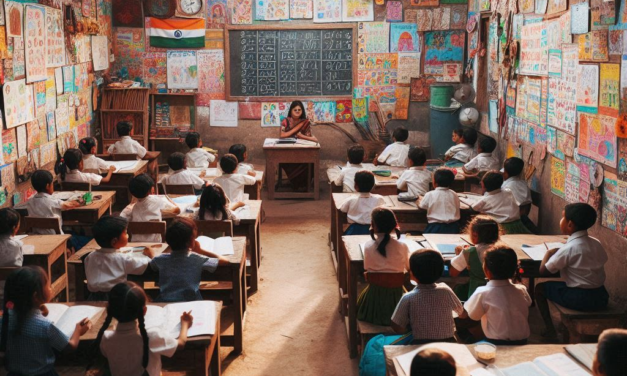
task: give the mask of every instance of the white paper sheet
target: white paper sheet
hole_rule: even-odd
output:
[[[522,249],[530,258],[537,261],[541,261],[544,257],[548,249],[560,248],[565,244],[558,242],[548,242],[550,243],[543,244],[527,246],[523,246]]]
[[[68,308],[68,306],[61,304],[52,304],[48,303],[46,305],[49,311],[48,318],[53,321],[56,327],[69,337],[73,334],[77,323],[81,322],[85,318],[93,319],[98,315],[104,311],[105,307],[98,307],[82,305],[74,306]]]
[[[223,256],[230,255],[234,254],[233,242],[231,237],[222,237],[215,239],[205,236],[200,236],[195,239],[199,242],[202,249]]]
[[[193,325],[188,331],[188,337],[204,335],[211,335],[215,334],[216,319],[215,314],[215,302],[211,301],[196,301],[192,302],[178,303],[169,304],[165,307],[167,320],[167,326],[166,330],[178,338],[180,331],[180,318],[183,312],[190,312],[193,317]]]
[[[137,160],[133,161],[132,160],[130,161],[108,161],[107,163],[116,167],[116,170],[113,172],[117,172],[128,171],[133,170],[137,165],[138,161]]]

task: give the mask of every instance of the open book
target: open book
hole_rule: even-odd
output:
[[[394,358],[394,362],[397,362],[407,376],[411,374],[410,371],[412,361],[416,354],[423,350],[430,348],[434,348],[442,350],[450,354],[455,360],[458,369],[473,369],[481,366],[474,357],[466,345],[452,343],[436,342],[422,346],[415,350]]]
[[[137,165],[138,161],[136,160],[126,160],[124,161],[108,161],[107,163],[116,167],[116,170],[113,172],[120,172],[133,170]]]
[[[469,206],[471,206],[477,203],[483,196],[470,193],[458,193],[458,196],[461,202]]]
[[[103,307],[99,307],[84,305],[69,306],[64,304],[59,304],[47,303],[46,306],[49,312],[47,318],[53,322],[57,328],[69,337],[71,337],[75,329],[77,323],[81,322],[84,318],[88,318],[93,321],[106,309]]]
[[[409,253],[412,254],[414,251],[419,250],[424,248],[421,244],[416,241],[412,240],[406,239],[401,238],[399,241],[407,245],[409,249]],[[363,244],[360,244],[360,249],[362,254],[362,258],[364,255],[365,247],[365,243],[361,243]]]
[[[549,242],[545,244],[533,245],[523,245],[522,250],[532,259],[538,261],[542,261],[547,251],[548,250],[556,248],[560,248],[565,244],[560,242]]]
[[[194,302],[173,303],[162,307],[154,305],[148,305],[145,317],[145,325],[146,329],[155,328],[159,327],[177,339],[180,332],[180,318],[183,312],[190,312],[193,317],[193,323],[188,332],[188,337],[215,334],[216,320],[216,309],[215,302],[211,301],[192,301]]]
[[[594,357],[597,350],[597,346],[596,342],[591,344],[579,344],[569,345],[565,346],[565,350],[574,358],[576,359],[584,365],[589,369],[592,370],[592,366]]]
[[[560,353],[538,357],[532,362],[526,362],[507,368],[499,370],[505,376],[588,376],[591,374],[565,354]]]
[[[234,254],[233,242],[231,237],[222,237],[215,239],[205,236],[200,236],[195,239],[199,242],[202,249],[222,256],[230,255]]]

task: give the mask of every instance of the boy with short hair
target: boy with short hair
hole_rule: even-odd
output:
[[[247,163],[243,163],[248,159],[247,147],[243,144],[233,144],[229,149],[229,154],[235,155],[238,161],[238,167],[237,169],[238,173],[243,174],[249,175],[255,177],[256,173],[253,166]]]
[[[606,329],[600,336],[598,341],[597,350],[594,359],[592,369],[594,376],[622,376],[627,375],[627,330],[623,329]]]
[[[247,195],[244,194],[244,185],[256,185],[256,179],[251,176],[238,173],[238,162],[237,157],[232,154],[226,154],[221,158],[219,163],[223,173],[222,175],[214,179],[214,183],[220,185],[231,202],[242,202],[247,199]]]
[[[498,170],[499,168],[499,162],[492,154],[496,148],[497,144],[495,139],[491,137],[485,137],[480,141],[477,149],[479,154],[473,158],[463,166],[463,172],[468,175],[475,175],[481,171]]]
[[[364,235],[370,233],[371,217],[372,210],[377,207],[386,203],[381,195],[370,193],[375,184],[375,178],[373,173],[363,169],[355,174],[355,183],[354,188],[358,195],[354,195],[342,203],[339,210],[347,214],[349,226],[343,235]]]
[[[343,192],[354,192],[355,182],[355,175],[358,171],[363,170],[362,162],[363,162],[365,153],[364,148],[360,145],[353,145],[347,150],[349,166],[341,168],[340,173],[334,181],[335,186],[343,186]]]
[[[477,131],[471,128],[458,128],[452,132],[452,141],[456,144],[448,149],[444,156],[444,159],[449,167],[457,167],[469,162],[476,154],[474,150],[474,146],[477,140]]]
[[[191,184],[197,192],[202,189],[207,183],[201,178],[205,176],[206,171],[202,171],[199,176],[186,169],[185,154],[178,152],[174,152],[168,158],[168,165],[173,172],[169,175],[165,176],[162,181],[166,185],[186,185]]]
[[[426,193],[420,200],[418,206],[422,209],[427,210],[427,216],[428,224],[423,233],[458,234],[460,231],[459,225],[460,213],[460,202],[459,198],[455,192],[449,188],[453,183],[455,176],[451,170],[446,168],[439,168],[433,175],[433,185],[435,189]]]
[[[52,218],[53,217],[62,218],[62,211],[71,209],[80,206],[79,201],[63,201],[51,196],[54,192],[53,176],[48,170],[36,170],[31,177],[31,183],[34,189],[38,192],[26,202],[25,206],[29,216],[34,217]],[[33,228],[32,233],[46,235],[55,234],[54,229],[45,229]]]
[[[427,158],[423,149],[417,147],[410,150],[408,154],[408,165],[409,169],[404,171],[403,172],[397,182],[397,188],[400,190],[406,190],[411,196],[424,196],[429,190],[429,183],[432,181],[433,175],[425,166]]]
[[[216,158],[215,156],[202,148],[202,140],[198,132],[189,132],[185,138],[185,142],[190,149],[190,151],[186,154],[185,158],[186,162],[188,168],[208,168],[210,164],[214,162]]]
[[[521,177],[524,167],[524,161],[517,157],[512,157],[505,160],[503,168],[501,171],[503,175],[504,181],[502,185],[502,189],[511,191],[520,209],[520,215],[522,223],[532,232],[536,233],[537,229],[528,217],[531,207],[532,200],[531,193],[526,181]]]
[[[374,165],[386,164],[390,166],[403,167],[407,166],[407,159],[410,146],[404,142],[408,139],[409,134],[408,130],[403,127],[399,127],[394,130],[392,136],[395,142],[387,146],[380,155],[376,155],[373,161]]]
[[[109,154],[136,154],[138,159],[152,159],[156,158],[158,154],[155,152],[149,152],[138,142],[130,137],[133,126],[129,121],[122,121],[117,123],[116,127],[117,133],[121,138],[120,140],[109,146],[108,151]]]
[[[411,279],[417,282],[417,286],[401,298],[392,316],[392,327],[396,333],[403,334],[410,330],[413,335],[413,344],[422,344],[432,342],[455,342],[454,336],[455,326],[452,313],[462,314],[463,310],[462,304],[450,287],[443,283],[436,283],[443,273],[444,267],[444,260],[439,252],[429,249],[423,249],[412,253],[409,260]]]
[[[535,295],[537,305],[546,325],[545,336],[555,336],[556,332],[552,322],[548,304],[548,299],[567,308],[579,311],[593,311],[603,309],[607,307],[609,296],[604,286],[605,278],[604,264],[608,261],[608,257],[601,243],[595,238],[589,236],[587,230],[595,224],[597,217],[596,210],[590,205],[583,203],[573,203],[565,206],[560,224],[560,228],[563,234],[569,235],[565,245],[560,248],[547,251],[541,263],[540,270],[541,274],[559,273],[563,281],[553,281],[541,283],[536,286]]]

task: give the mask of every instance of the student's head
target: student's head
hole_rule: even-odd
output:
[[[176,152],[171,154],[168,158],[168,166],[174,171],[178,171],[185,168],[185,156],[182,152]]]
[[[565,206],[560,224],[561,232],[569,235],[575,232],[586,230],[593,226],[596,222],[597,218],[596,210],[591,206],[585,203],[573,203]]]
[[[627,330],[623,329],[608,329],[601,334],[598,341],[597,350],[594,358],[592,370],[594,376],[622,376],[627,375]]]
[[[348,159],[349,163],[354,164],[360,164],[363,162],[365,153],[364,148],[360,145],[352,145],[348,150]]]
[[[100,218],[93,227],[92,230],[94,238],[99,246],[103,248],[113,248],[118,249],[128,245],[128,232],[127,234],[128,221],[126,218],[117,216],[109,216],[107,215]]]
[[[133,127],[132,123],[131,123],[127,121],[122,121],[117,123],[116,128],[117,132],[120,137],[130,135],[131,132]]]
[[[147,174],[142,174],[132,178],[129,182],[129,186],[128,187],[131,194],[136,198],[141,199],[146,197],[154,191],[155,183],[153,179]]]
[[[476,130],[472,128],[464,128],[463,133],[463,142],[473,148],[475,144],[478,136]]]
[[[459,128],[452,131],[452,138],[451,138],[454,143],[457,144],[463,143],[464,139],[463,138],[463,131],[465,131],[461,128]]]
[[[71,170],[83,170],[83,156],[82,152],[78,149],[69,149],[64,153],[63,157],[57,167],[57,172],[61,177],[62,180],[65,180],[66,174]]]
[[[31,183],[33,187],[37,192],[42,193],[50,193],[50,194],[54,191],[53,184],[53,175],[49,171],[45,170],[36,170],[31,177]]]
[[[307,117],[306,118],[305,108],[302,102],[297,100],[292,102],[289,109],[289,117],[291,117],[297,119],[306,119]]]
[[[500,230],[497,222],[489,216],[485,215],[477,215],[471,220],[466,229],[466,232],[470,238],[473,244],[491,244],[496,243],[499,239]]]
[[[431,284],[436,282],[442,274],[444,269],[444,261],[440,253],[431,249],[422,249],[411,254],[409,261],[411,274],[414,280],[421,284]]]
[[[209,184],[203,190],[200,198],[199,207],[198,218],[203,220],[206,212],[211,213],[214,218],[218,216],[218,212],[222,214],[222,219],[226,219],[228,216],[225,208],[229,202],[223,189],[219,184]]]
[[[410,376],[456,376],[456,363],[453,357],[445,351],[434,348],[427,348],[417,353],[413,359],[410,368]]]
[[[409,135],[409,133],[407,129],[403,127],[399,127],[394,130],[392,135],[395,141],[399,142],[403,142],[407,140]]]
[[[18,212],[12,208],[4,208],[0,210],[0,236],[11,236],[16,234],[19,229],[20,220],[20,216]]]
[[[490,248],[486,253],[484,257],[484,264],[483,268],[486,276],[489,280],[506,280],[514,277],[518,266],[517,256],[514,250],[504,245],[497,245]]]
[[[166,242],[174,252],[188,251],[192,246],[195,240],[197,233],[197,227],[195,223],[192,219],[184,217],[177,217],[168,227],[166,231]]]
[[[523,170],[524,166],[524,161],[517,157],[511,157],[506,159],[504,163],[504,169],[503,167],[504,174],[504,178],[508,178],[517,176],[521,174]]]
[[[494,138],[490,137],[483,137],[479,142],[478,151],[482,153],[492,153],[495,149],[497,145],[496,141]]]
[[[240,163],[244,162],[247,158],[247,149],[245,145],[243,144],[233,144],[229,149],[229,154],[233,154],[237,159],[239,163]]]
[[[481,181],[481,185],[486,192],[491,192],[495,190],[500,189],[503,183],[503,177],[501,173],[497,171],[493,170],[494,171],[489,171],[485,173]]]
[[[238,160],[236,156],[232,154],[225,154],[225,155],[221,157],[219,163],[221,168],[223,172],[227,174],[231,174],[234,173],[237,168],[238,164]]]
[[[79,148],[81,152],[85,155],[94,154],[97,152],[97,141],[95,138],[91,137],[86,137],[82,139],[81,139],[79,143]]]
[[[370,171],[364,170],[360,170],[355,175],[355,190],[358,192],[364,192],[362,193],[370,192],[373,188],[375,184],[375,179],[374,174]]]
[[[416,147],[410,150],[408,154],[408,162],[410,167],[413,166],[424,166],[427,160],[425,151],[422,148]]]
[[[186,135],[185,140],[185,142],[187,146],[191,149],[197,148],[202,146],[202,141],[199,133],[197,132],[190,132]]]
[[[433,177],[433,183],[434,187],[440,187],[449,188],[453,183],[455,179],[455,175],[451,169],[445,168],[439,168],[434,172]]]
[[[371,225],[370,234],[372,239],[375,240],[375,234],[383,235],[383,239],[376,248],[381,255],[386,256],[386,247],[390,240],[391,239],[390,234],[392,231],[396,231],[397,238],[400,238],[400,232],[397,220],[393,212],[387,208],[377,207],[371,212]]]

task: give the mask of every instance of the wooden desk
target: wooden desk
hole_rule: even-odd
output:
[[[319,199],[319,163],[320,145],[288,144],[276,144],[271,141],[273,139],[266,139],[263,147],[266,158],[266,174],[268,194],[268,198],[272,200],[276,198],[290,198],[294,199],[303,198],[308,198]],[[276,176],[280,163],[311,164],[313,169],[313,191],[309,191],[309,186],[307,192],[275,192]],[[312,176],[308,176],[307,181],[311,181]]]
[[[159,178],[158,174],[159,170],[158,160],[162,152],[155,150],[149,152],[157,153],[154,158],[146,159],[148,172],[154,180],[155,182],[159,182]],[[110,154],[97,154],[97,158],[98,157],[106,161],[112,161],[114,157]]]
[[[103,196],[99,199],[94,199],[92,204],[78,207],[68,210],[62,211],[62,218],[64,222],[78,222],[79,225],[93,225],[105,214],[110,214],[112,204],[115,203],[116,195],[116,191],[99,191],[93,193],[93,196]],[[29,214],[24,204],[23,204],[16,207],[15,208],[20,214],[23,217]],[[84,192],[75,192],[78,193],[86,193]]]
[[[57,297],[59,302],[67,302],[69,298],[67,264],[66,260],[67,246],[67,240],[72,236],[68,235],[30,235],[21,240],[25,245],[34,246],[34,254],[24,254],[24,258],[23,265],[34,265],[42,267],[50,280],[53,299]]]
[[[129,181],[136,176],[148,172],[148,165],[149,161],[145,160],[139,160],[135,168],[120,171],[112,174],[111,180],[107,183],[103,183],[98,186],[92,186],[92,191],[108,191],[112,190],[116,191],[116,201],[125,205],[131,202],[132,196],[128,188]]]

